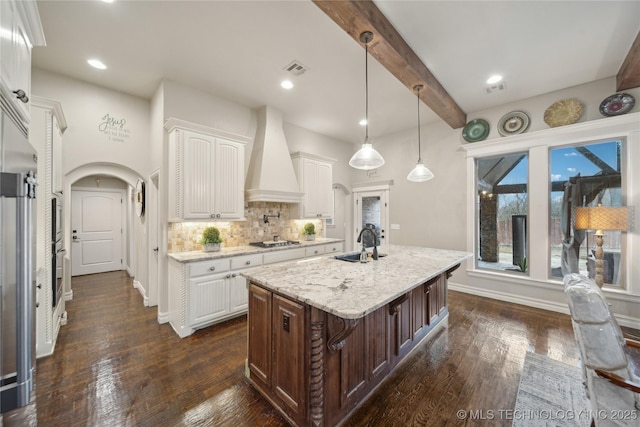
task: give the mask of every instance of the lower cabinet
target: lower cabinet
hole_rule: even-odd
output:
[[[278,405],[293,421],[303,417],[305,406],[305,306],[284,298],[254,284],[250,284],[249,291],[249,326],[249,340],[248,365],[251,378],[257,386],[278,400]]]

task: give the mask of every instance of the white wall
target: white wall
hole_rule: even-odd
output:
[[[141,177],[149,173],[149,101],[38,69],[34,69],[32,75],[32,94],[61,102],[68,125],[63,140],[63,175],[80,166],[92,163],[109,163],[124,166],[137,172]],[[103,131],[101,126],[106,120],[106,115],[123,124],[116,124]]]
[[[60,102],[67,121],[68,127],[63,136],[62,155],[63,188],[67,189],[78,180],[90,175],[99,174],[121,179],[128,184],[134,186],[137,176],[142,177],[148,176],[150,167],[149,147],[150,113],[149,101],[39,69],[32,69],[32,94]],[[147,235],[144,220],[136,219],[130,229],[138,242],[138,257],[134,271],[135,278],[143,288],[147,285],[146,252],[146,240],[138,237]],[[65,191],[64,209],[65,213],[65,247],[70,251],[70,201],[68,195],[71,191]],[[67,295],[73,295],[67,282],[65,290]]]

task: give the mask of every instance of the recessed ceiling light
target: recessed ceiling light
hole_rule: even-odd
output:
[[[493,75],[485,82],[488,84],[493,84],[497,83],[501,81],[503,77],[500,75]]]
[[[362,119],[359,121],[359,125],[364,126],[368,125],[367,124],[367,120],[366,119]]]
[[[281,87],[285,89],[291,89],[295,86],[294,85],[290,80],[285,80],[280,83]]]
[[[101,61],[97,59],[89,59],[87,62],[88,64],[97,69],[104,70],[108,67]]]

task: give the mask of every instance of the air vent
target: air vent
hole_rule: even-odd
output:
[[[308,68],[299,62],[297,61],[293,61],[293,62],[286,66],[284,69],[289,72],[296,76],[299,76],[303,74],[307,71],[308,71]]]
[[[506,85],[504,82],[500,82],[493,85],[486,86],[484,91],[488,94],[489,94],[502,91],[506,89]]]

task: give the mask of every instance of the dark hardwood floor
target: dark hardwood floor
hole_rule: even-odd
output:
[[[114,272],[73,278],[74,300],[67,302],[68,324],[61,328],[54,355],[37,360],[36,393],[35,403],[3,415],[3,426],[286,426],[286,422],[248,383],[244,376],[247,334],[245,316],[202,330],[181,340],[168,324],[158,325],[156,308],[143,308],[142,299],[125,272]],[[569,364],[576,364],[578,356],[569,316],[450,291],[450,325],[417,349],[372,395],[346,422],[345,426],[407,426],[488,425],[486,420],[460,420],[455,414],[460,410],[511,410],[514,406],[525,352],[532,351]],[[511,426],[512,420],[493,419],[491,425]]]

